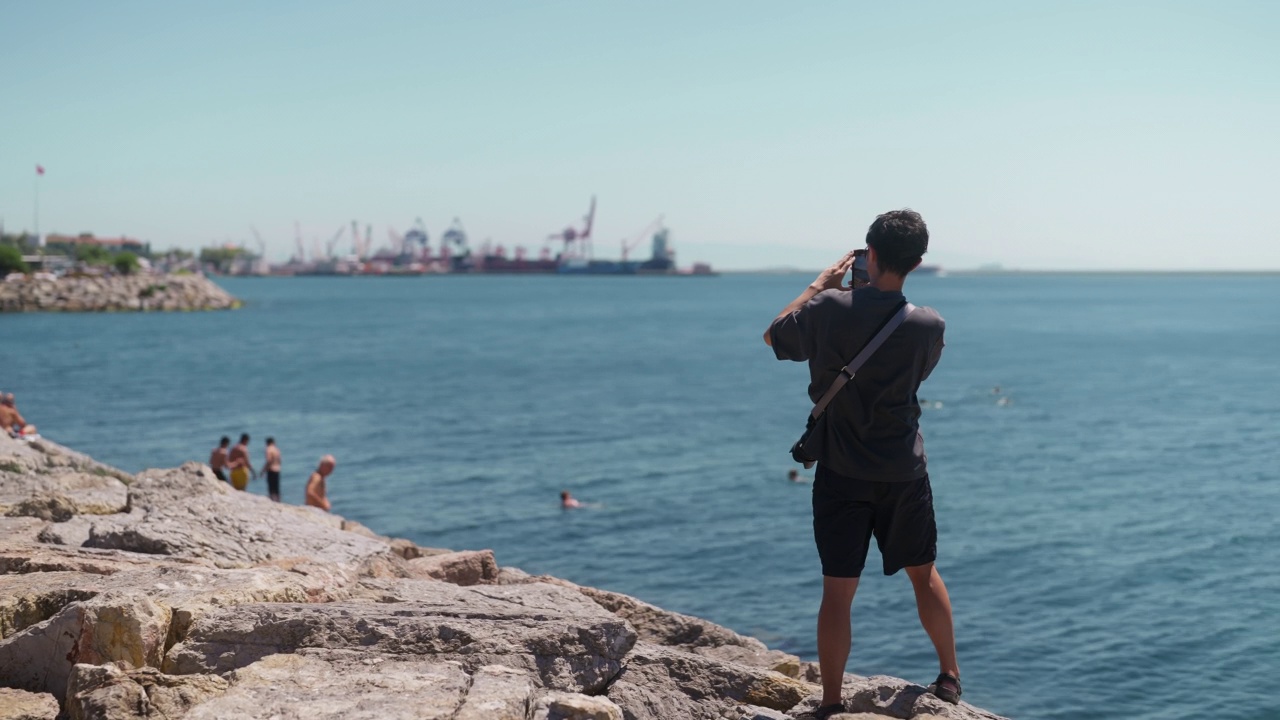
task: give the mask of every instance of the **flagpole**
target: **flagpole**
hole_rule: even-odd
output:
[[[40,240],[39,225],[39,181],[41,174],[38,168],[34,181],[34,220],[35,244],[37,248],[43,246]]]

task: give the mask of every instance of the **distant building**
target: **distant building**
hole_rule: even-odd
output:
[[[78,235],[63,235],[50,233],[45,236],[45,246],[63,246],[69,248],[85,245],[97,246],[113,252],[129,251],[140,255],[149,254],[149,244],[139,240],[125,237],[113,238],[97,238],[91,233],[82,233]]]

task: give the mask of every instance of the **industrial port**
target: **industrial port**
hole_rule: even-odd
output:
[[[595,258],[593,233],[597,200],[593,197],[580,225],[575,223],[545,236],[535,252],[522,245],[509,247],[486,240],[474,247],[462,221],[456,218],[434,241],[420,217],[404,234],[387,227],[388,243],[375,250],[373,225],[362,227],[355,221],[339,227],[325,243],[313,237],[309,253],[300,230],[295,225],[295,251],[288,263],[268,264],[261,259],[263,242],[254,230],[260,251],[254,261],[234,264],[229,273],[247,275],[357,275],[394,276],[436,274],[545,274],[584,275],[714,275],[710,266],[699,262],[686,269],[678,269],[665,220],[660,215],[634,236],[620,241],[619,259]],[[634,252],[641,249],[648,240],[648,257],[633,257]]]

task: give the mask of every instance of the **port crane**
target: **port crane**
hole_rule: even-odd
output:
[[[258,251],[258,259],[265,259],[265,244],[260,234],[257,230],[256,227],[251,225],[250,228],[255,240],[255,244]]]
[[[576,257],[588,258],[591,254],[591,235],[596,207],[596,198],[593,194],[588,214],[584,217],[585,225],[580,231],[571,226],[566,227],[563,231],[548,236],[548,240],[560,239],[564,244],[563,258]],[[570,248],[576,243],[577,249],[576,255]]]
[[[663,225],[665,215],[660,215],[652,221],[630,241],[623,239],[621,247],[621,258],[623,262],[627,262],[630,251],[634,249],[639,243],[646,239]]]
[[[424,260],[428,255],[429,236],[422,218],[417,217],[414,225],[403,237],[405,251],[408,252],[412,244],[417,244],[419,247],[419,254]]]

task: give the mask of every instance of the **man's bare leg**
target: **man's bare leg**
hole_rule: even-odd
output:
[[[818,653],[823,692],[821,706],[825,706],[840,703],[844,672],[851,646],[851,605],[858,586],[859,578],[840,578],[823,576],[823,596],[818,617],[817,638]]]
[[[956,654],[952,610],[948,594],[944,583],[932,562],[925,565],[905,568],[912,583],[915,594],[920,621],[933,643],[938,656],[941,672],[947,673],[957,678],[960,676]]]

